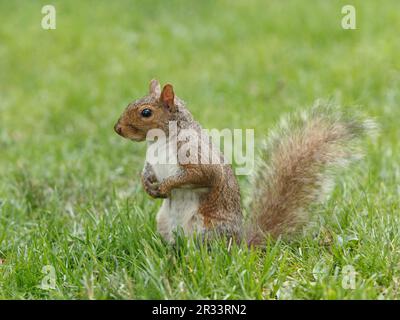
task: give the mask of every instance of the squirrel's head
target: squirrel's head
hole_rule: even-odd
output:
[[[119,119],[113,129],[122,137],[136,141],[142,141],[146,139],[146,136],[149,130],[156,129],[167,130],[169,122],[176,111],[175,98],[172,84],[166,84],[161,91],[160,83],[156,80],[151,80],[149,87],[149,94],[129,104]]]

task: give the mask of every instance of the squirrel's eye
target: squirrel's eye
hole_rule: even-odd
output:
[[[145,110],[144,108],[141,112],[141,114],[143,117],[147,117],[146,118],[151,116],[152,114],[152,110],[151,110],[147,108]]]

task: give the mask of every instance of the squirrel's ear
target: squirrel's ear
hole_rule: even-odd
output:
[[[149,93],[150,95],[154,95],[159,96],[161,93],[161,89],[159,81],[155,79],[153,79],[150,81],[149,88]]]
[[[160,96],[160,101],[163,105],[167,107],[172,111],[174,112],[176,109],[175,102],[174,104],[174,100],[175,94],[174,96],[173,86],[170,84],[166,84],[163,88],[163,89]]]

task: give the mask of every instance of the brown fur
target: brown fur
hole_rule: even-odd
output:
[[[296,232],[307,220],[306,212],[309,205],[320,200],[325,191],[329,176],[326,170],[335,165],[343,164],[352,157],[353,150],[348,145],[362,134],[365,127],[361,122],[346,120],[334,113],[336,118],[329,115],[329,111],[325,112],[313,111],[308,117],[296,122],[297,128],[288,125],[272,138],[269,144],[262,154],[261,161],[255,176],[253,189],[254,193],[250,211],[254,212],[245,228],[242,228],[242,213],[239,186],[230,164],[179,164],[179,172],[159,181],[150,166],[146,165],[142,175],[142,183],[146,192],[154,198],[170,198],[172,190],[206,188],[207,192],[201,195],[197,213],[203,218],[201,227],[205,233],[214,230],[228,236],[243,237],[251,245],[261,245],[266,234],[276,237]],[[128,105],[115,126],[115,131],[123,137],[136,141],[144,141],[148,130],[155,128],[162,129],[168,136],[168,123],[173,120],[177,122],[178,130],[190,128],[200,133],[201,126],[195,121],[182,100],[175,96],[173,88],[170,84],[165,85],[162,92],[157,81],[152,79],[148,95]],[[168,222],[165,216],[160,216],[158,223],[159,232],[165,235],[170,234]],[[140,114],[145,107],[152,111],[151,117],[145,118]],[[188,229],[188,233],[194,232]],[[219,154],[221,160],[223,155]]]
[[[150,83],[148,95],[129,104],[125,111],[118,121],[114,128],[117,133],[126,138],[136,141],[141,141],[145,140],[148,130],[158,128],[168,132],[168,123],[173,117],[172,115],[175,111],[174,106],[169,106],[168,98],[173,100],[173,90],[171,94],[172,86],[166,85],[161,93],[158,82],[154,80]],[[141,116],[141,111],[146,108],[150,109],[153,113],[151,117],[145,118]]]
[[[158,182],[150,166],[146,166],[142,176],[142,183],[146,192],[154,198],[168,198],[172,190],[186,187],[195,188],[207,187],[209,191],[202,196],[198,210],[203,219],[205,230],[223,230],[228,235],[238,235],[241,230],[242,215],[239,186],[230,165],[226,164],[179,164],[181,170],[179,174],[167,178]],[[200,133],[202,128],[193,118],[180,99],[175,96],[171,85],[165,85],[161,93],[154,79],[150,84],[149,95],[130,103],[115,126],[115,131],[123,137],[136,141],[143,141],[146,137],[148,130],[155,128],[162,129],[168,136],[168,121],[177,121],[178,130],[191,128]],[[140,113],[146,107],[153,111],[152,117],[148,118],[141,117]],[[165,224],[160,223],[159,229],[165,229]]]
[[[320,202],[330,190],[333,167],[342,167],[348,164],[351,160],[359,158],[361,155],[352,143],[370,129],[372,122],[358,120],[354,117],[347,117],[335,109],[316,106],[309,114],[303,115],[303,119],[292,119],[292,121],[284,121],[283,129],[278,127],[278,131],[262,151],[261,160],[253,182],[254,196],[251,205],[252,217],[250,222],[247,226],[246,235],[249,244],[260,245],[267,234],[275,237],[296,233],[308,220],[307,210],[310,204]]]

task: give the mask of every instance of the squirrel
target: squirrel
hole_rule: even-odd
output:
[[[155,142],[149,140],[145,163],[141,176],[141,181],[144,189],[151,197],[164,199],[157,215],[157,228],[162,237],[169,242],[174,242],[174,232],[181,228],[185,235],[201,234],[206,235],[214,234],[221,235],[241,241],[246,241],[249,246],[262,246],[267,234],[275,238],[292,235],[299,231],[307,222],[307,209],[311,204],[319,202],[328,194],[333,176],[333,168],[342,167],[353,160],[359,158],[359,151],[355,146],[354,142],[367,134],[374,125],[373,120],[363,120],[353,116],[348,116],[337,110],[316,107],[294,119],[284,119],[277,130],[273,132],[260,152],[260,157],[254,176],[249,218],[244,224],[239,185],[230,164],[225,162],[222,153],[213,146],[209,137],[202,135],[203,139],[221,161],[217,163],[189,163],[178,160],[167,164],[151,163],[149,151]],[[146,140],[149,133],[153,129],[164,131],[166,139],[158,143],[158,150],[167,149],[175,156],[179,151],[180,141],[175,146],[172,142],[183,129],[189,129],[198,134],[203,128],[193,118],[183,101],[177,97],[171,84],[164,85],[162,89],[158,80],[151,80],[147,95],[129,104],[113,128],[120,136],[138,142]],[[170,122],[176,123],[176,131],[171,132]]]

